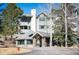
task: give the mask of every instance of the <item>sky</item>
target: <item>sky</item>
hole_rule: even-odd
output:
[[[44,10],[44,9],[47,10],[49,8],[47,3],[16,3],[16,5],[22,9],[25,15],[26,14],[30,14],[31,10],[32,9],[36,9],[36,10],[37,14],[36,12],[37,15],[41,13],[42,12],[44,12]],[[60,4],[56,3],[50,5],[52,5],[52,8],[59,8],[60,6]],[[0,11],[2,11],[2,9],[6,8],[7,4],[4,3],[4,5],[0,7]],[[47,12],[49,11],[45,11],[46,12]]]
[[[37,13],[38,15],[39,13],[40,12],[41,14],[41,11],[38,11],[41,9],[43,11],[41,8],[46,8],[47,4],[45,3],[23,3],[25,4],[20,3],[16,5],[21,8],[24,12],[24,14],[30,14],[31,10],[32,9],[36,9]],[[54,5],[53,8],[57,8],[61,5],[57,4],[52,4]]]

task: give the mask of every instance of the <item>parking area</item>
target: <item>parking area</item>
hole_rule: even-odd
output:
[[[34,47],[32,51],[28,53],[23,53],[23,55],[79,55],[79,48],[71,48],[59,47]]]

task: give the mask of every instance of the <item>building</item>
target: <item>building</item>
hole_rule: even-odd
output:
[[[19,17],[19,21],[18,34],[13,35],[16,37],[16,46],[19,47],[25,47],[29,46],[32,47],[32,43],[33,43],[31,35],[32,36],[36,31],[36,22],[35,24],[36,20],[36,16],[35,11],[36,13],[35,9],[32,9],[31,14],[32,15],[26,14],[28,15],[23,15]]]
[[[42,32],[49,33],[50,22],[50,18],[48,17],[49,16],[44,13],[42,13],[38,15],[36,19],[37,19],[37,30],[38,32]]]
[[[50,42],[50,22],[51,22],[49,17],[50,16],[44,13],[42,13],[37,16],[36,15],[36,11],[37,10],[33,9],[32,8],[31,13],[30,15],[22,15],[19,19],[19,23],[20,27],[19,25],[18,29],[19,27],[18,34],[15,34],[16,38],[16,46],[19,47],[32,47],[39,46],[41,47],[44,46],[42,47],[49,46]],[[52,19],[55,19],[55,17],[52,17]]]

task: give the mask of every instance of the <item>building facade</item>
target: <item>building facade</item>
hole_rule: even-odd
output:
[[[16,41],[16,46],[19,47],[28,47],[26,46],[30,47],[41,46],[39,47],[45,46],[49,46],[50,40],[50,23],[51,23],[49,15],[48,15],[44,13],[42,13],[37,16],[36,15],[36,11],[37,10],[33,9],[32,8],[31,13],[30,15],[22,15],[19,19],[19,25],[18,29],[19,27],[18,34],[15,36],[17,36]],[[54,17],[52,17],[52,20],[56,18]],[[53,22],[52,21],[52,23],[53,23]],[[52,29],[52,31],[53,31],[53,30]],[[28,43],[29,43],[29,44],[28,45]]]

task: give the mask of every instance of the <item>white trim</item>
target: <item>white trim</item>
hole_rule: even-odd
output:
[[[41,33],[37,32],[32,36],[32,38],[37,34],[41,35],[43,38],[43,35]]]

